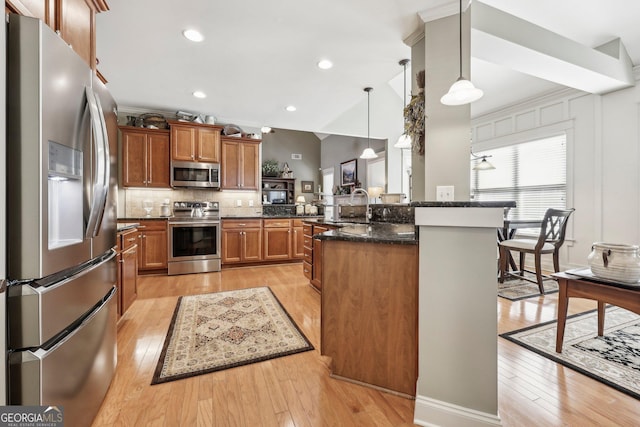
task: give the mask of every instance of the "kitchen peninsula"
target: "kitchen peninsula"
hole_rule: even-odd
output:
[[[322,272],[323,282],[321,294],[321,353],[332,358],[331,371],[333,377],[367,385],[407,397],[415,396],[417,373],[418,277],[418,242],[413,224],[379,223],[347,224],[340,228],[313,237],[322,241]]]

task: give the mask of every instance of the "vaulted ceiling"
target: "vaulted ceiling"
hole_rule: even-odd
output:
[[[266,124],[274,127],[322,132],[327,124],[363,100],[362,87],[390,84],[397,87],[402,68],[397,61],[410,57],[410,48],[402,41],[423,25],[418,13],[440,3],[457,3],[450,0],[329,0],[319,2],[304,0],[280,0],[273,2],[250,0],[223,1],[197,0],[173,2],[109,0],[110,10],[97,16],[97,53],[100,71],[107,77],[109,87],[119,105],[171,111],[179,110],[216,116],[219,121],[237,123],[259,127]],[[599,0],[482,0],[485,4],[513,15],[592,49],[615,38],[620,38],[634,64],[640,64],[640,26],[636,22],[640,12],[640,2],[633,0],[606,2]],[[472,105],[472,115],[478,115],[517,101],[557,89],[563,86],[477,57],[474,53],[474,34],[472,31],[472,81],[485,91],[485,97]],[[182,37],[182,31],[194,27],[204,35],[204,41],[195,44]],[[316,64],[322,59],[329,59],[335,64],[330,70],[320,70]],[[207,97],[199,100],[191,94],[198,89],[205,92]],[[296,112],[284,111],[287,105],[296,105]]]

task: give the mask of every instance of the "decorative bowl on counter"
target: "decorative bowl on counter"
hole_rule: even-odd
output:
[[[587,259],[589,265],[592,272],[596,277],[630,284],[634,284],[640,281],[640,261],[639,246],[637,245],[597,242],[592,244],[592,250]]]

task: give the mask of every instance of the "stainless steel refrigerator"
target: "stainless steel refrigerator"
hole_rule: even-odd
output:
[[[115,176],[116,135],[108,135],[107,124],[115,121],[115,103],[87,65],[65,42],[40,20],[10,14],[7,30],[7,268],[8,404],[63,406],[66,426],[89,426],[94,419],[113,377],[117,361],[116,342],[116,245]]]

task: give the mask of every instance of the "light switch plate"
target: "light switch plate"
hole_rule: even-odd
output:
[[[253,207],[254,206],[254,202],[251,198],[248,202],[249,207]]]
[[[437,186],[436,189],[436,200],[439,201],[453,201],[454,199],[454,186]]]
[[[294,153],[291,154],[291,159],[294,160],[302,160],[302,154]]]

